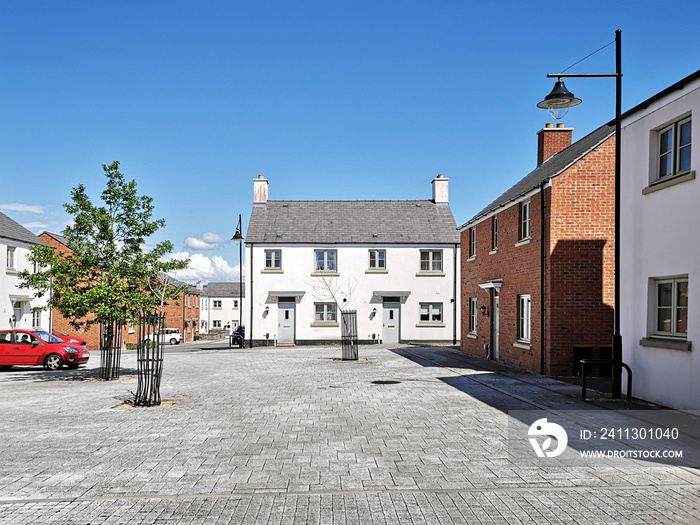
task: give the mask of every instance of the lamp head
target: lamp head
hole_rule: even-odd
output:
[[[568,112],[569,108],[577,105],[581,103],[581,99],[576,98],[566,87],[560,77],[558,79],[549,95],[547,95],[543,101],[537,104],[537,107],[548,110],[555,119],[562,119]]]

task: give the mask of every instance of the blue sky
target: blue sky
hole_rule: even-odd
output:
[[[564,6],[550,2],[505,0],[500,2],[442,1],[204,1],[2,0],[0,14],[0,210],[36,233],[46,230],[60,232],[68,219],[61,205],[70,200],[70,190],[82,182],[97,201],[105,181],[101,166],[119,160],[123,174],[137,180],[139,191],[155,198],[155,216],[168,224],[152,240],[171,239],[177,251],[193,258],[191,271],[180,273],[180,279],[212,281],[237,280],[238,250],[229,240],[242,213],[245,230],[252,206],[252,180],[262,173],[270,182],[270,199],[430,199],[430,181],[440,172],[450,179],[450,204],[457,223],[462,224],[536,166],[536,132],[553,119],[535,106],[554,86],[545,74],[559,72],[613,40],[615,29],[623,30],[623,110],[631,107],[700,68],[700,47],[697,36],[700,5],[696,0],[592,0]],[[565,84],[584,102],[563,119],[578,140],[614,116],[614,79],[569,79]],[[615,72],[614,45],[572,68],[569,73]]]

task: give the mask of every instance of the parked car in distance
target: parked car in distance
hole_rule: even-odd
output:
[[[182,336],[179,328],[165,328],[160,331],[155,331],[154,333],[150,334],[144,338],[144,341],[159,341],[164,343],[167,342],[172,345],[176,345],[182,341]]]
[[[61,332],[54,330],[51,334],[66,342],[83,346],[85,347],[87,343],[86,340]]]
[[[80,345],[68,343],[50,333],[39,330],[16,330],[0,330],[0,368],[8,369],[16,365],[43,366],[50,370],[59,370],[64,364],[69,368],[76,368],[80,365],[88,363],[90,352]]]
[[[229,336],[229,347],[236,346],[243,348],[245,339],[245,327],[241,325],[237,327],[235,331]]]

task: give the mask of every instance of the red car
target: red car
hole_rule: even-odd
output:
[[[86,340],[73,336],[54,330],[52,334],[65,342],[73,344],[80,345],[86,347]]]
[[[49,333],[39,330],[1,330],[0,335],[0,368],[8,369],[15,365],[41,365],[50,370],[59,370],[64,364],[69,368],[76,368],[80,365],[89,362],[89,351],[80,345],[68,343]]]

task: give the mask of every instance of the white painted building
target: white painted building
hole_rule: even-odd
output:
[[[197,288],[200,292],[200,333],[226,332],[230,334],[240,325],[241,311],[240,282],[212,282],[204,286],[198,285]]]
[[[621,329],[623,341],[623,359],[633,370],[633,396],[682,410],[700,410],[700,350],[691,343],[700,341],[700,230],[700,182],[695,178],[700,166],[700,156],[694,145],[698,129],[692,121],[700,109],[700,70],[623,114],[621,181]]]
[[[246,338],[254,344],[318,344],[341,341],[341,311],[356,310],[359,342],[431,342],[456,343],[459,331],[459,235],[448,201],[448,179],[440,175],[433,182],[433,199],[409,201],[276,201],[268,199],[268,181],[261,176],[254,183],[254,205],[246,237],[246,271],[245,296],[252,299],[245,307]]]
[[[39,299],[33,290],[18,287],[20,283],[18,273],[24,270],[32,270],[32,266],[27,258],[31,245],[47,244],[38,237],[7,216],[0,212],[0,329],[22,328],[26,329],[39,328],[49,331],[51,327],[50,310],[40,310],[48,304],[48,294]]]

